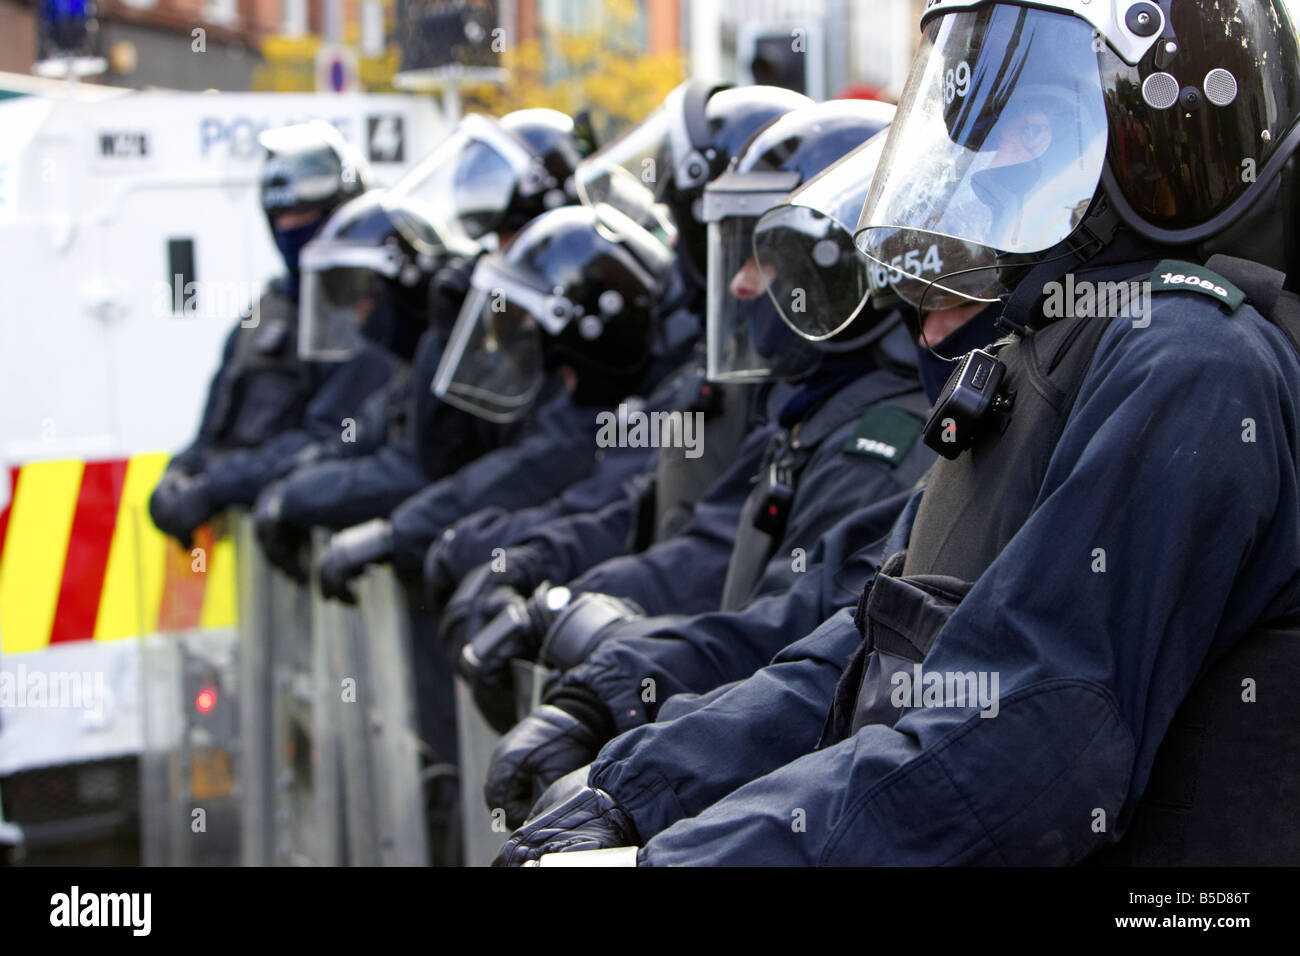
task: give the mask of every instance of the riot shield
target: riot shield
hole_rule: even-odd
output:
[[[348,631],[350,659],[356,677],[357,699],[358,733],[344,733],[344,777],[352,848],[355,862],[364,865],[428,865],[429,857],[420,753],[421,749],[411,660],[411,634],[404,592],[388,567],[369,568],[355,584],[360,610],[358,626]]]

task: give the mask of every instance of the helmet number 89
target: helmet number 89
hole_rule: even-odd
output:
[[[951,104],[955,98],[963,98],[970,92],[971,70],[968,61],[961,61],[955,69],[948,69],[944,77],[944,99],[945,105]]]

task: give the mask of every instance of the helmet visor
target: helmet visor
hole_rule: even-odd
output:
[[[554,307],[547,293],[534,287],[497,256],[485,256],[475,268],[470,290],[448,342],[431,388],[443,400],[485,419],[498,422],[514,422],[525,415],[543,387],[545,375],[541,324],[538,319],[544,309]]]
[[[930,309],[972,301],[989,301],[1008,291],[999,282],[999,268],[1052,248],[1080,225],[1100,181],[1107,143],[1106,108],[1092,26],[1070,15],[1004,3],[936,17],[927,27],[856,231],[859,250],[889,271],[902,298]]]
[[[854,246],[852,227],[863,206],[885,143],[886,131],[881,132],[790,194],[786,201],[764,213],[754,231],[754,257],[763,275],[768,276],[767,292],[784,321],[802,338],[816,342],[834,337],[855,320],[867,305],[871,290],[866,262]]]
[[[427,157],[392,188],[393,197],[406,199],[433,223],[450,221],[473,240],[499,229],[517,192],[535,190],[538,171],[524,146],[492,120],[472,113],[464,118],[454,131]]]
[[[581,202],[592,209],[604,220],[611,209],[648,229],[666,229],[671,221],[665,199],[672,174],[672,131],[667,106],[660,106],[643,121],[581,162],[575,170],[575,185]]]
[[[354,356],[365,340],[367,331],[384,317],[390,308],[388,281],[397,276],[401,267],[400,258],[392,248],[314,241],[305,247],[300,260],[299,357],[308,361],[344,361]]]
[[[821,355],[814,345],[796,336],[782,319],[767,290],[772,274],[758,263],[753,254],[755,217],[735,216],[708,223],[708,278],[706,332],[707,354],[707,377],[714,382],[754,382],[798,376],[812,370]]]

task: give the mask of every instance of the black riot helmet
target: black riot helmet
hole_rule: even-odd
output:
[[[794,91],[771,86],[729,87],[693,80],[679,85],[649,117],[581,163],[575,177],[579,198],[599,211],[610,207],[647,226],[662,221],[670,214],[691,264],[702,277],[707,266],[706,237],[700,206],[705,186],[723,172],[753,134],[774,119],[814,101]]]
[[[360,151],[348,144],[335,127],[321,120],[267,130],[259,135],[259,142],[265,151],[260,183],[261,204],[269,218],[278,213],[318,210],[326,214],[369,188],[371,178],[369,165]]]
[[[505,252],[485,255],[476,264],[468,294],[434,381],[434,391],[444,400],[492,421],[514,421],[527,413],[545,383],[548,372],[567,366],[576,372],[575,403],[607,407],[634,393],[648,364],[656,303],[673,259],[664,243],[628,218],[617,214],[599,222],[593,210],[570,206],[544,213],[523,229]]]
[[[914,303],[924,294],[927,308],[1004,296],[1029,264],[1067,254],[1080,262],[1107,244],[1117,222],[1156,245],[1198,247],[1203,255],[1222,248],[1285,268],[1291,252],[1294,210],[1289,204],[1300,115],[1300,47],[1286,3],[1281,0],[1223,0],[1214,4],[1141,0],[1046,0],[1029,3],[934,0],[922,15],[923,37],[880,168],[859,224],[859,246],[871,259],[896,272],[899,292]]]
[[[817,366],[823,352],[865,345],[879,330],[874,327],[879,314],[857,308],[868,292],[866,267],[851,245],[814,241],[800,248],[808,233],[779,230],[770,222],[760,236],[755,233],[761,216],[789,204],[790,194],[886,128],[895,113],[892,105],[862,100],[839,100],[800,107],[766,124],[735,155],[728,169],[705,187],[701,215],[707,226],[708,262],[708,377],[715,381],[744,381],[797,377]],[[850,310],[847,302],[834,304],[861,318],[850,333],[813,339],[796,334],[795,326],[781,314],[816,309],[827,322],[828,293],[856,297]],[[829,237],[825,214],[813,224]]]
[[[336,128],[321,120],[268,130],[259,135],[259,141],[265,152],[260,181],[260,200],[274,238],[291,272],[296,272],[297,254],[323,220],[342,204],[366,191],[370,184],[370,170],[367,162],[358,150],[348,144]],[[280,217],[315,213],[302,225],[286,225]]]
[[[541,213],[572,202],[572,174],[581,157],[571,117],[550,109],[525,109],[498,119],[478,114],[466,115],[438,148],[394,186],[393,192],[428,208],[433,216],[450,220],[472,238],[513,233]]]
[[[428,308],[430,277],[453,256],[473,255],[477,246],[455,228],[428,218],[423,208],[374,189],[339,208],[301,252],[301,280],[299,353],[306,360],[335,361],[352,357],[364,338],[409,361],[419,338],[433,319]]]

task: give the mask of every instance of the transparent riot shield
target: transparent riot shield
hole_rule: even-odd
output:
[[[405,594],[388,567],[370,568],[355,583],[360,613],[356,628],[348,631],[350,657],[357,683],[356,719],[348,721],[361,732],[344,734],[344,776],[351,850],[354,862],[365,865],[423,866],[430,862],[411,648],[411,632]]]
[[[462,678],[457,677],[455,684],[458,745],[461,782],[461,808],[464,864],[468,866],[488,866],[495,857],[509,834],[503,810],[485,806],[483,791],[492,752],[501,738],[484,719],[474,702],[472,692]]]
[[[234,865],[240,861],[240,791],[236,785],[236,771],[241,758],[239,707],[243,695],[236,663],[238,639],[226,616],[214,611],[214,594],[223,589],[212,580],[233,570],[218,563],[234,560],[230,547],[223,547],[218,558],[219,535],[204,527],[188,552],[171,542],[142,535],[137,517],[132,524],[132,547],[137,566],[137,585],[133,595],[141,637],[139,682],[141,715],[140,800],[143,862],[147,865]],[[138,585],[149,562],[161,590],[148,593]]]
[[[275,810],[272,767],[271,590],[267,585],[271,570],[257,542],[251,517],[245,513],[235,516],[233,523],[236,551],[238,619],[239,679],[243,691],[239,700],[240,748],[238,775],[241,803],[241,864],[248,866],[266,866],[274,863],[275,833]]]
[[[310,590],[271,568],[260,583],[269,589],[270,679],[270,719],[273,864],[339,866],[343,861],[343,835],[339,796],[337,730],[334,725],[335,711],[326,704],[333,698],[327,642],[321,639],[320,606],[324,603],[314,585]]]
[[[359,610],[338,601],[326,600],[316,588],[313,592],[312,621],[319,654],[320,684],[318,725],[320,732],[332,736],[326,759],[330,766],[335,833],[341,833],[343,858],[351,865],[377,865],[378,859],[374,851],[376,806],[371,784],[373,756],[370,749],[366,700],[371,696],[372,681],[362,651],[362,624]],[[328,533],[318,530],[313,546],[317,564],[328,542]]]

